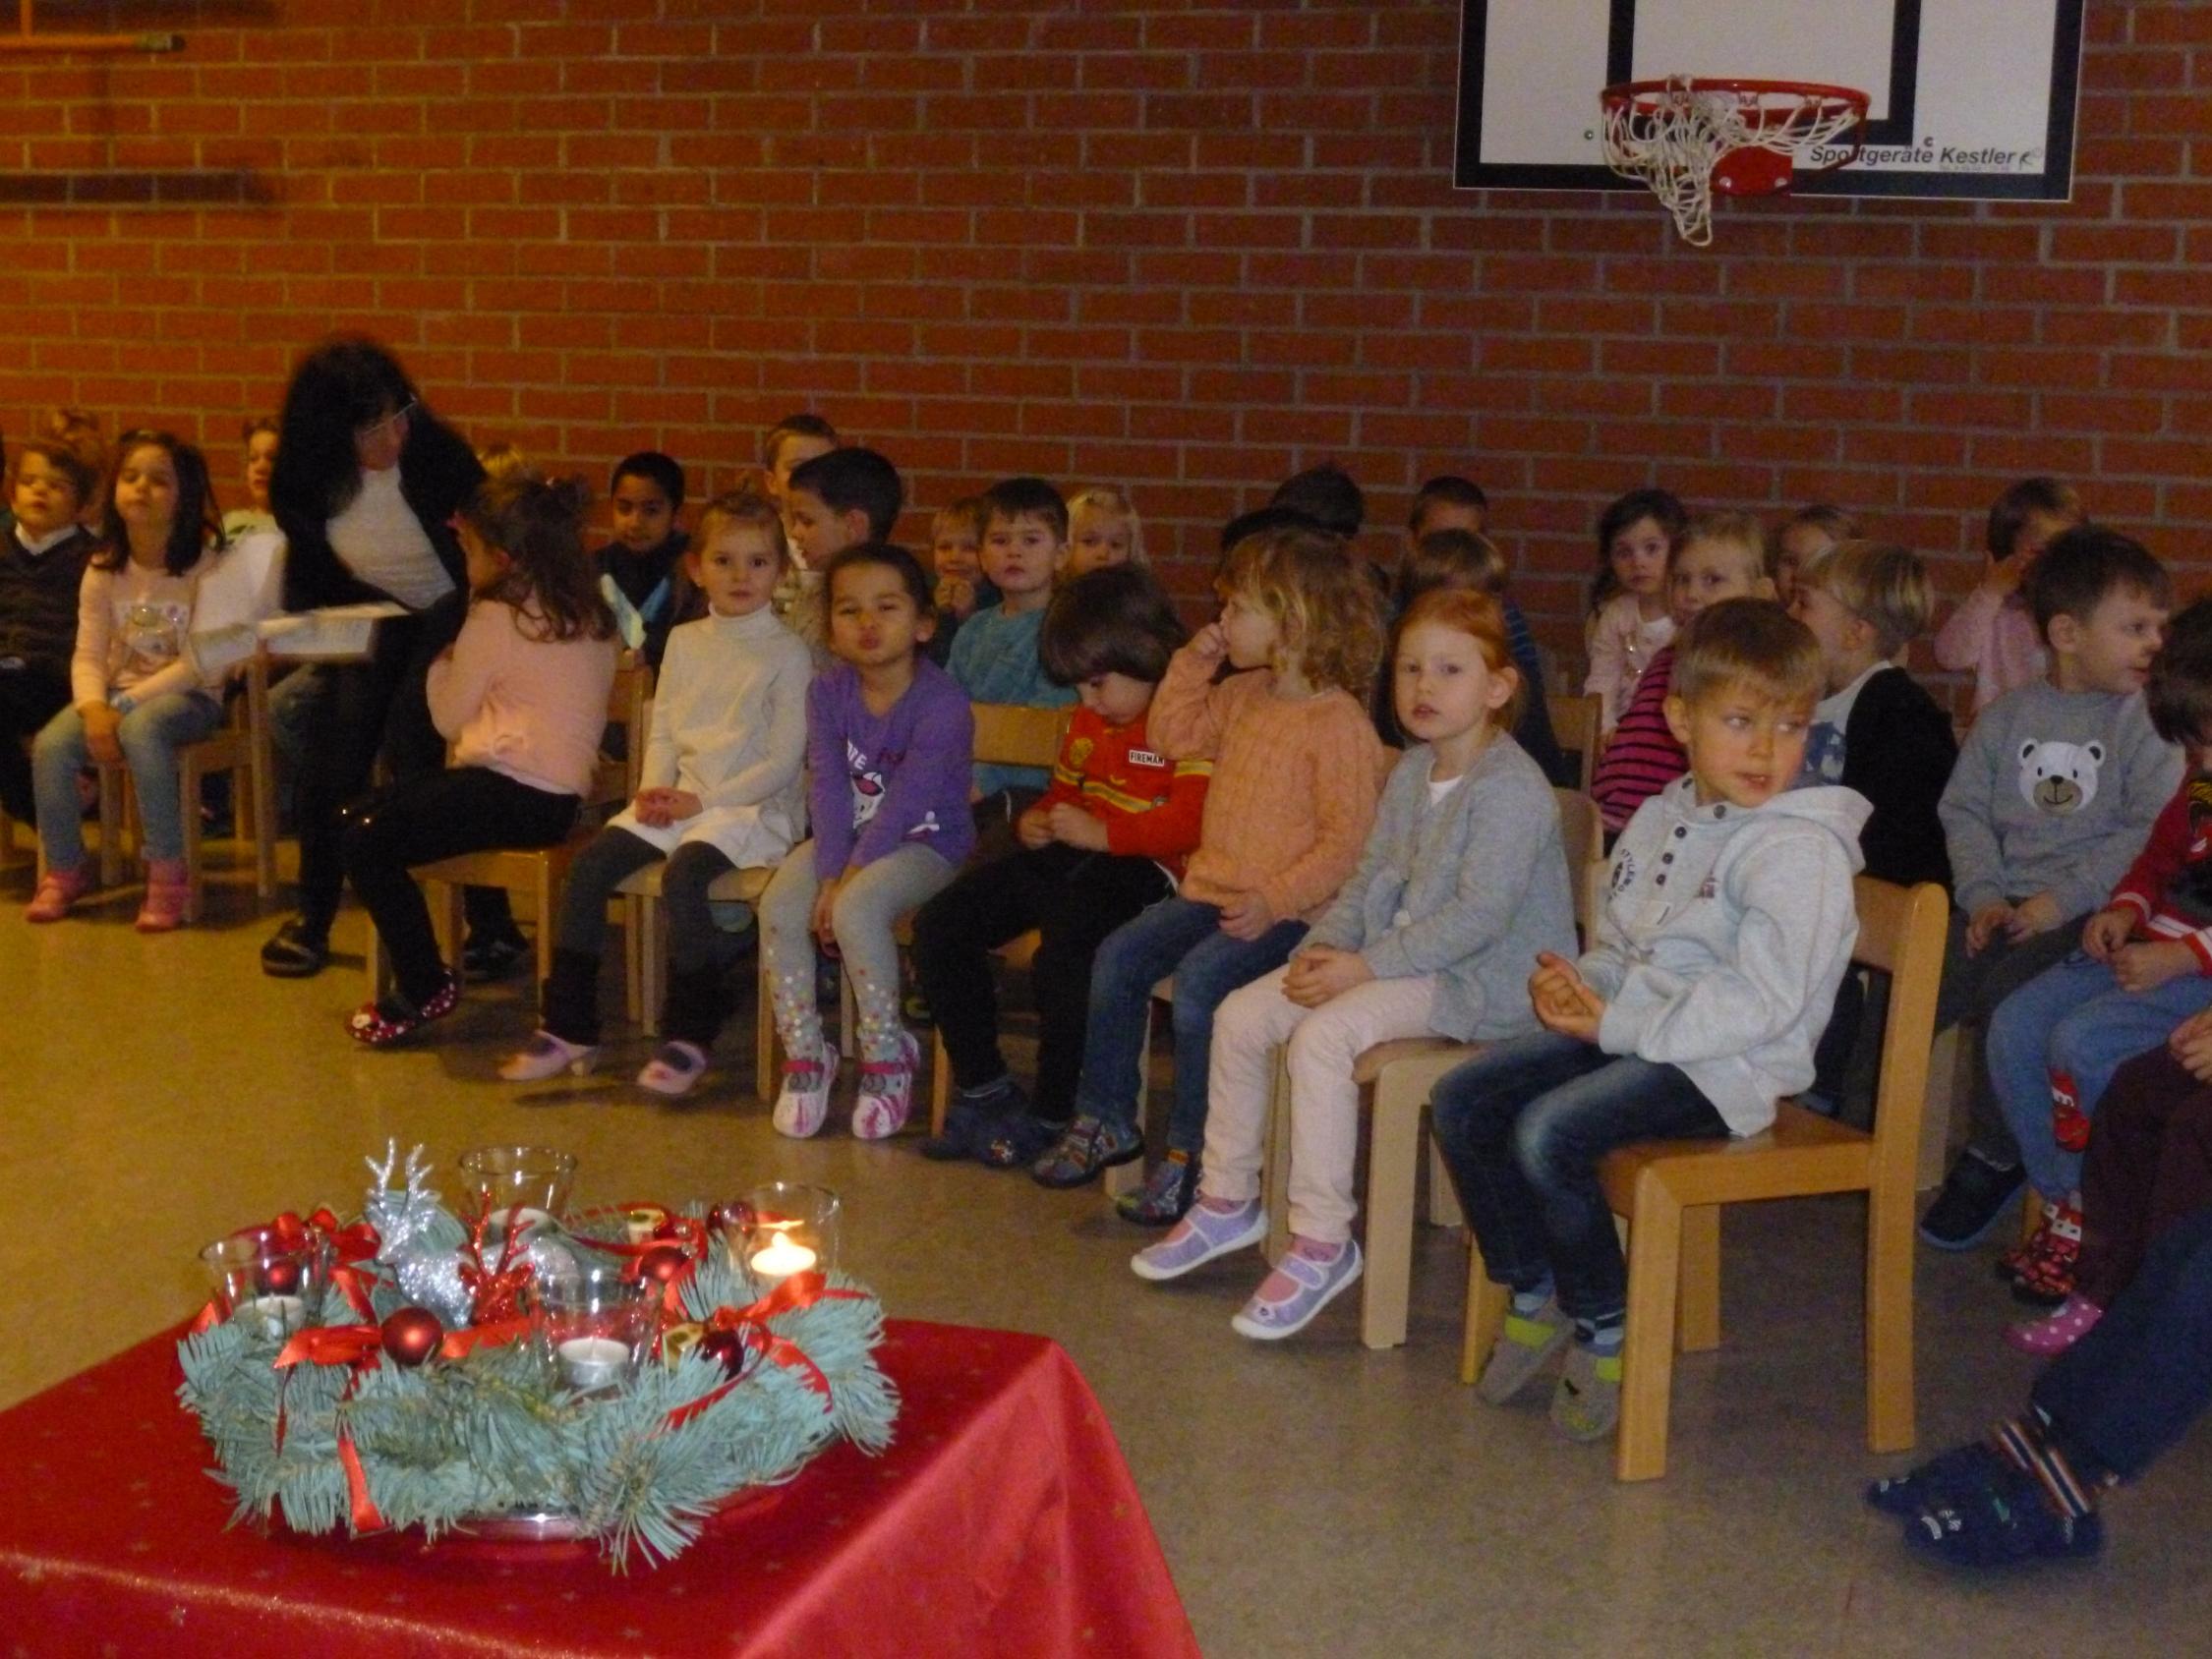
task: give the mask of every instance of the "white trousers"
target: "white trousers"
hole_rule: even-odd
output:
[[[1290,1224],[1292,1232],[1326,1244],[1348,1240],[1357,1210],[1354,1188],[1360,1115],[1353,1066],[1362,1052],[1383,1041],[1427,1035],[1436,982],[1428,976],[1368,981],[1310,1010],[1292,1002],[1282,994],[1287,965],[1231,994],[1216,1011],[1210,1055],[1209,1090],[1200,1189],[1207,1196],[1242,1204],[1260,1193],[1268,1109],[1279,1049],[1286,1049],[1291,1116]]]

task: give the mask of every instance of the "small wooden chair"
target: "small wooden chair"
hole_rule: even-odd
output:
[[[1547,699],[1547,708],[1554,734],[1562,753],[1580,755],[1579,785],[1586,791],[1591,786],[1601,748],[1602,699],[1595,694],[1573,694]]]
[[[551,976],[559,893],[569,865],[601,828],[607,809],[619,807],[633,797],[641,765],[644,710],[651,693],[652,669],[626,662],[615,672],[609,699],[607,720],[625,731],[624,759],[604,756],[574,831],[561,843],[546,848],[495,848],[468,852],[415,867],[412,874],[424,885],[434,923],[438,924],[440,948],[457,969],[463,930],[463,892],[467,887],[495,887],[533,893],[536,903],[536,980],[539,987]],[[367,954],[372,997],[380,993],[388,977],[388,963],[372,924]]]
[[[201,812],[204,780],[224,772],[233,777],[232,811],[235,833],[253,844],[257,896],[263,901],[275,894],[275,846],[274,763],[267,716],[267,658],[259,652],[246,661],[241,695],[229,704],[222,727],[178,751],[180,811],[188,887],[186,921],[200,923],[204,907],[204,838]],[[113,887],[122,880],[125,847],[124,823],[131,815],[132,785],[128,767],[121,763],[98,763],[99,864],[102,887]]]
[[[1866,1321],[1868,1445],[1878,1453],[1909,1449],[1915,1441],[1913,1363],[1914,1175],[1936,1001],[1942,974],[1949,905],[1942,887],[1926,883],[1908,889],[1861,876],[1854,886],[1860,929],[1852,959],[1892,975],[1873,1130],[1865,1133],[1782,1101],[1772,1128],[1744,1139],[1645,1142],[1615,1150],[1600,1168],[1608,1202],[1629,1226],[1628,1312],[1616,1474],[1622,1480],[1655,1479],[1664,1474],[1673,1351],[1705,1350],[1718,1345],[1720,1207],[1728,1203],[1852,1191],[1868,1192]],[[1503,1322],[1507,1292],[1487,1280],[1478,1249],[1473,1249],[1461,1379],[1472,1385]]]
[[[1368,1175],[1364,1207],[1366,1259],[1362,1287],[1362,1342],[1371,1349],[1402,1345],[1407,1338],[1417,1183],[1422,1160],[1424,1113],[1435,1084],[1457,1065],[1483,1052],[1483,1044],[1463,1044],[1435,1036],[1386,1041],[1368,1050],[1356,1061],[1354,1080],[1370,1093]],[[1576,920],[1586,939],[1595,923],[1592,896],[1602,885],[1601,837],[1596,804],[1580,792],[1555,788]],[[1275,1098],[1270,1114],[1263,1182],[1270,1225],[1268,1255],[1275,1260],[1288,1245],[1289,1112],[1286,1074],[1278,1061]],[[1462,1216],[1439,1151],[1427,1144],[1429,1219],[1438,1226],[1461,1226]]]

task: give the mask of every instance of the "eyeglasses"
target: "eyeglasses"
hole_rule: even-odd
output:
[[[373,441],[400,423],[404,422],[418,405],[419,400],[412,399],[398,409],[375,422],[358,427],[353,430],[357,441]]]

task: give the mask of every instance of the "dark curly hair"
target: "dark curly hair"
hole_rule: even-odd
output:
[[[536,639],[545,642],[613,637],[616,621],[601,593],[597,573],[584,547],[583,521],[589,493],[577,480],[547,482],[523,474],[487,481],[460,512],[461,522],[488,544],[508,556],[510,566],[474,596],[509,604],[537,625]]]

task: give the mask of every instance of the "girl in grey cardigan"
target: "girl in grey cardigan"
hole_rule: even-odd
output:
[[[1229,996],[1215,1016],[1199,1200],[1171,1233],[1132,1260],[1139,1278],[1167,1280],[1266,1234],[1258,1196],[1266,1119],[1278,1050],[1285,1051],[1292,1089],[1291,1249],[1231,1324],[1257,1341],[1292,1336],[1362,1273],[1360,1250],[1351,1237],[1359,1111],[1353,1064],[1365,1050],[1383,1041],[1426,1035],[1485,1042],[1536,1030],[1526,980],[1539,951],[1569,951],[1574,936],[1569,881],[1556,803],[1545,775],[1510,736],[1522,691],[1495,600],[1480,593],[1439,591],[1423,597],[1406,614],[1392,665],[1401,727],[1421,741],[1393,769],[1358,868],[1288,965]]]

